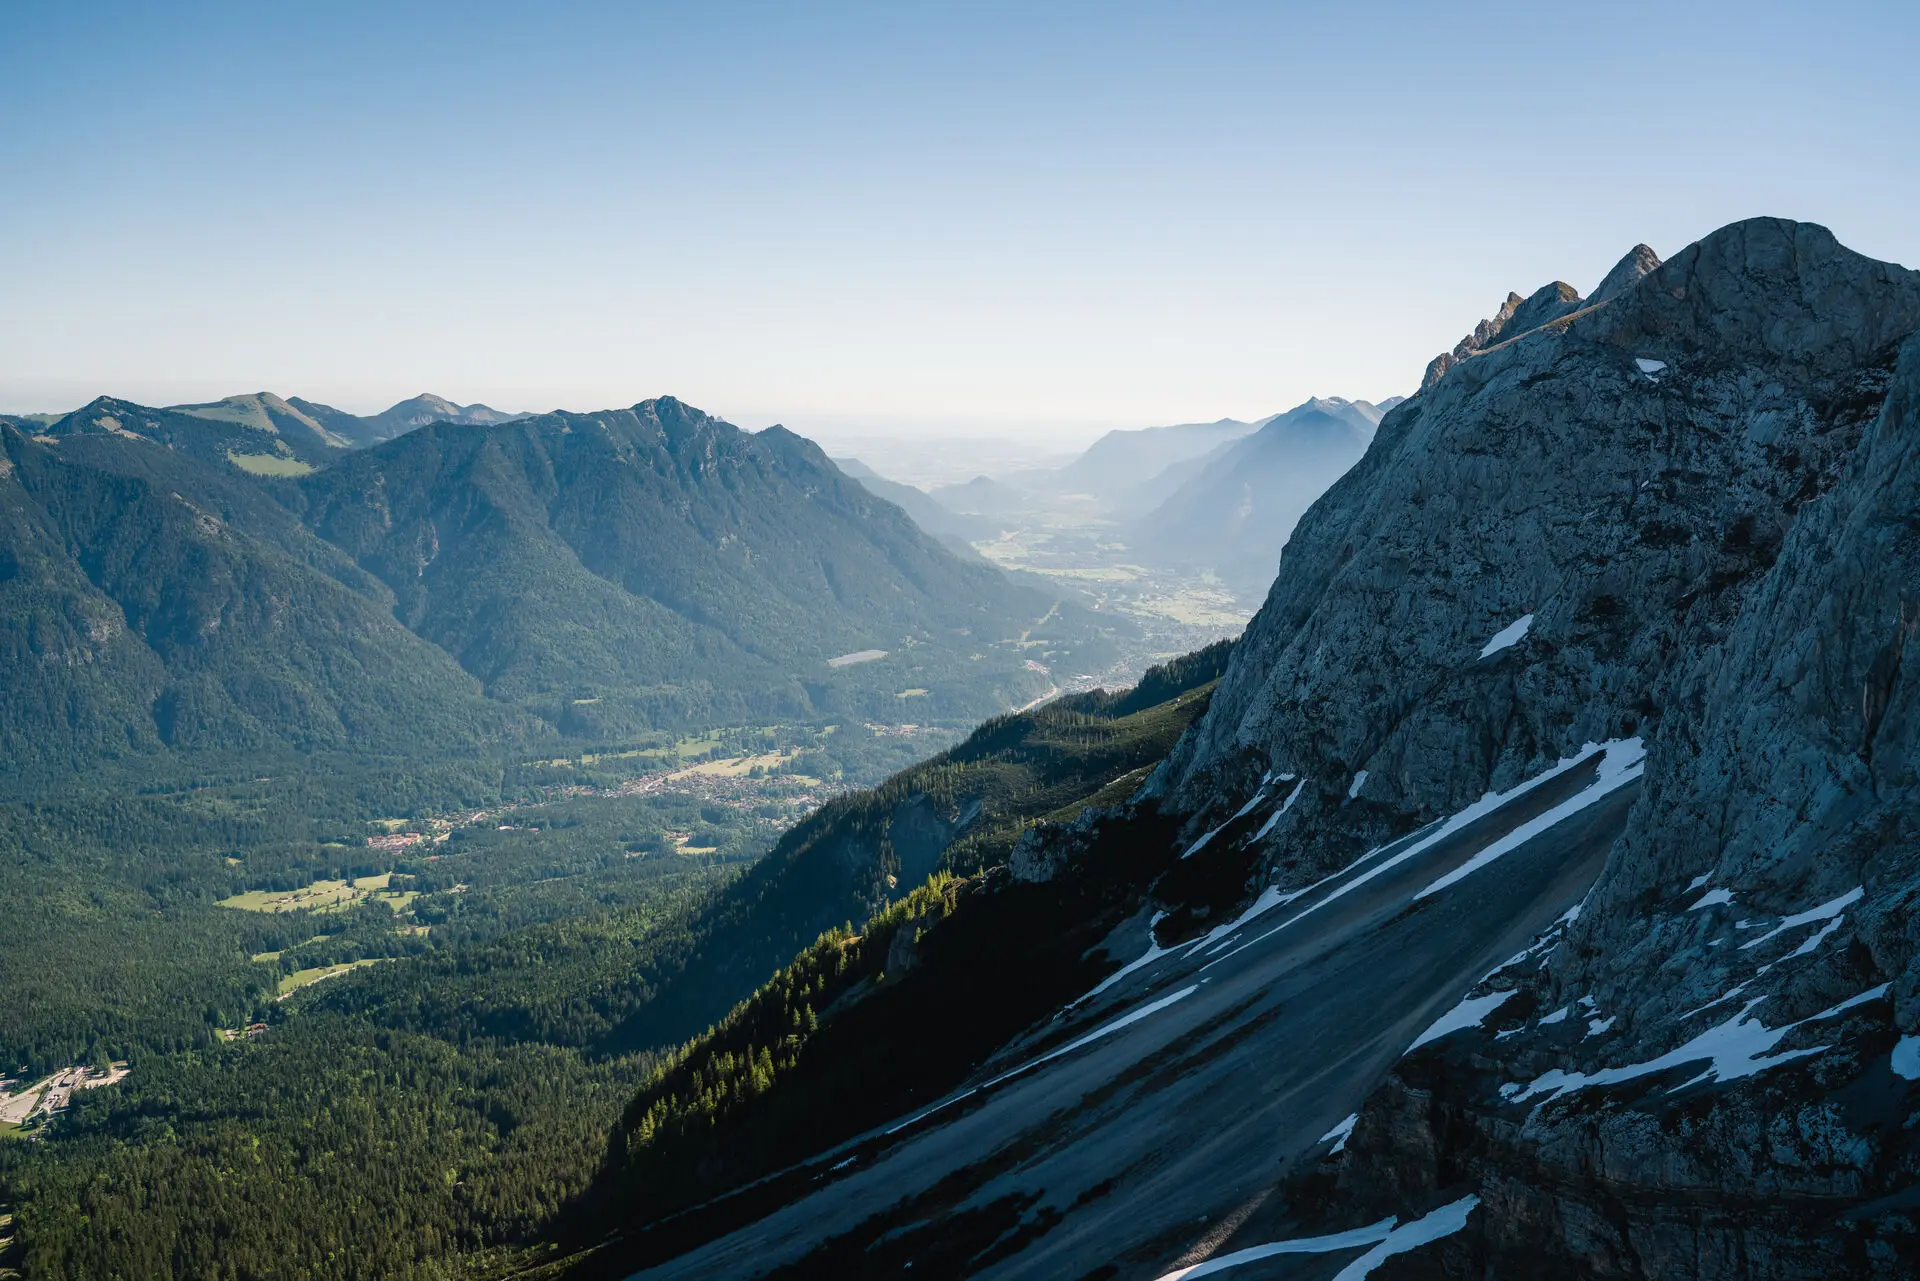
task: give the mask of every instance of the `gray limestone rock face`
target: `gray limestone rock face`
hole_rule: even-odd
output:
[[[1639,246],[1587,303],[1525,334],[1460,357],[1384,421],[1369,454],[1303,519],[1212,703],[1146,789],[1196,833],[1216,827],[1281,770],[1308,780],[1291,811],[1261,827],[1262,879],[1301,884],[1365,849],[1530,777],[1589,743],[1637,736],[1648,749],[1645,786],[1587,901],[1541,970],[1486,981],[1528,993],[1488,1026],[1410,1057],[1369,1104],[1339,1165],[1342,1195],[1373,1210],[1418,1191],[1475,1184],[1483,1199],[1475,1229],[1444,1248],[1437,1266],[1488,1276],[1773,1277],[1913,1275],[1920,1105],[1920,1016],[1920,718],[1911,641],[1920,623],[1920,336],[1920,275],[1849,252],[1819,226],[1757,219],[1720,230],[1663,264]]]
[[[1624,295],[1467,360],[1385,418],[1367,455],[1306,514],[1287,546],[1277,578],[1210,707],[1148,786],[1200,830],[1241,805],[1268,770],[1309,779],[1298,805],[1268,833],[1270,863],[1324,871],[1361,841],[1377,841],[1457,810],[1487,790],[1508,787],[1589,743],[1654,733],[1669,702],[1685,693],[1675,674],[1725,636],[1805,507],[1836,484],[1885,393],[1896,342],[1920,325],[1920,275],[1855,255],[1813,225],[1759,220],[1734,225],[1681,252]],[[1514,644],[1491,646],[1524,618],[1530,620]]]

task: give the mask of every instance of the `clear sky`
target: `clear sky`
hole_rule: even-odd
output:
[[[1375,398],[1412,390],[1423,365],[1505,296],[1562,277],[1585,291],[1637,240],[1668,254],[1722,223],[1763,212],[1824,222],[1859,251],[1920,266],[1920,6],[1911,3],[1123,4],[415,4],[261,0],[231,5],[0,0],[0,409],[64,409],[104,392],[161,403],[263,388],[369,412],[420,390],[517,409],[609,407],[668,392],[750,427],[780,420],[802,431],[1073,436],[1101,427],[1265,414],[1315,394]]]

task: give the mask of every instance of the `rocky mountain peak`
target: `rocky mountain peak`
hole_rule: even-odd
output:
[[[1661,260],[1655,251],[1642,242],[1628,252],[1607,274],[1589,299],[1589,305],[1598,305],[1608,301],[1629,289],[1661,265]]]
[[[1670,1275],[1648,1251],[1660,1228],[1636,1206],[1670,1206],[1709,1187],[1719,1208],[1686,1229],[1687,1256],[1784,1258],[1778,1277],[1905,1275],[1842,1262],[1841,1241],[1881,1232],[1832,1209],[1910,1188],[1920,1149],[1900,1129],[1898,1046],[1920,1046],[1920,944],[1907,907],[1920,872],[1911,635],[1920,378],[1920,274],[1853,253],[1815,224],[1756,218],[1720,229],[1660,264],[1640,246],[1602,284],[1603,299],[1521,334],[1522,306],[1504,308],[1509,336],[1469,354],[1396,415],[1360,462],[1298,524],[1272,588],[1208,709],[1147,790],[1186,822],[1183,842],[1243,814],[1247,835],[1212,840],[1211,858],[1249,857],[1255,885],[1296,886],[1605,746],[1646,753],[1644,791],[1610,818],[1592,894],[1539,944],[1544,967],[1481,982],[1486,1001],[1517,997],[1511,1014],[1412,1059],[1361,1112],[1341,1186],[1358,1199],[1399,1195],[1414,1151],[1485,1191],[1482,1275],[1523,1276],[1544,1257],[1554,1275]],[[1549,1225],[1604,1219],[1613,1226],[1580,1241]],[[1613,1193],[1575,1189],[1603,1161]],[[1270,818],[1273,778],[1302,779]],[[1824,1199],[1829,1208],[1775,1215],[1770,1207]],[[1593,1257],[1639,1261],[1596,1273]]]

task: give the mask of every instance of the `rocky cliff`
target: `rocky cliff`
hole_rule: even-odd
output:
[[[1491,1013],[1407,1057],[1361,1110],[1327,1193],[1331,1214],[1406,1213],[1466,1192],[1480,1199],[1465,1228],[1396,1275],[1797,1277],[1911,1275],[1920,1028],[1912,663],[1904,654],[1920,614],[1920,338],[1920,275],[1849,253],[1822,227],[1761,219],[1727,227],[1624,285],[1651,257],[1638,248],[1595,296],[1506,341],[1517,299],[1385,422],[1369,455],[1306,518],[1212,705],[1150,787],[1198,833],[1215,828],[1282,770],[1308,780],[1291,812],[1261,826],[1256,865],[1284,887],[1538,773],[1587,744],[1638,737],[1648,749],[1646,783],[1577,917],[1543,940],[1541,966],[1497,971],[1474,991]]]

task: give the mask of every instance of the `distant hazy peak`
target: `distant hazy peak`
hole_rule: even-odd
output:
[[[336,432],[326,423],[297,405],[271,392],[260,391],[253,393],[232,395],[213,402],[168,406],[169,411],[209,420],[233,423],[272,434],[283,434],[283,428],[309,432],[323,444],[332,448],[349,448],[353,442],[344,435]]]
[[[832,457],[831,460],[842,473],[857,480],[881,478],[878,473],[855,457]]]
[[[519,413],[506,413],[477,402],[463,406],[431,393],[424,393],[402,401],[380,414],[372,416],[377,421],[401,420],[416,426],[435,421],[447,421],[474,424],[488,424],[512,421],[527,415]]]
[[[1596,289],[1589,300],[1589,306],[1606,302],[1629,289],[1661,265],[1661,260],[1654,250],[1643,243],[1637,245],[1612,268]]]
[[[1294,408],[1259,421],[1261,432],[1277,426],[1283,428],[1292,423],[1314,416],[1332,418],[1364,433],[1370,433],[1384,415],[1385,410],[1365,401],[1355,401],[1336,396],[1332,397],[1312,397]]]

